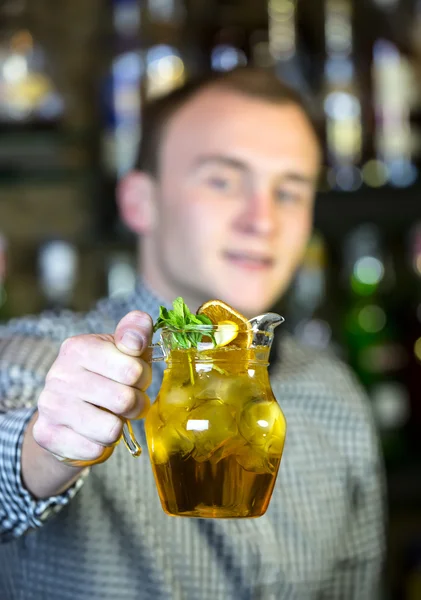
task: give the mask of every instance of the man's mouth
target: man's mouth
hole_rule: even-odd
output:
[[[274,263],[274,259],[266,255],[254,252],[244,251],[224,251],[223,255],[225,259],[235,266],[248,270],[263,270],[270,269]]]

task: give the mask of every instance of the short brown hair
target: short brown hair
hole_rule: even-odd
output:
[[[142,136],[135,164],[135,168],[157,177],[159,170],[159,164],[160,146],[164,129],[175,113],[201,91],[209,87],[220,87],[274,103],[295,105],[302,109],[317,137],[317,130],[312,113],[301,95],[294,89],[285,83],[272,71],[265,69],[250,67],[240,67],[227,72],[211,72],[199,78],[190,79],[186,83],[167,94],[145,104],[142,113]]]

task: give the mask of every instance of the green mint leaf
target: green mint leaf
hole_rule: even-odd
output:
[[[200,331],[198,332],[193,331],[187,334],[191,342],[192,346],[197,348],[203,336],[203,335]]]
[[[198,314],[200,315],[195,315],[196,319],[200,321],[202,324],[206,325],[210,325],[212,326],[213,324],[209,317],[206,316],[206,315]]]
[[[189,349],[191,346],[191,344],[187,336],[182,333],[179,333],[173,332],[173,336],[176,341],[178,347],[185,349]]]
[[[190,319],[189,320],[191,325],[195,326],[199,326],[203,324],[201,320],[199,319],[197,315],[191,315]]]
[[[169,312],[165,307],[161,306],[160,305],[160,310],[158,318],[155,324],[154,325],[154,332],[170,323],[170,317]]]
[[[203,331],[214,324],[206,315],[198,315],[191,313],[189,309],[182,298],[178,296],[173,303],[173,309],[169,310],[160,305],[159,315],[154,325],[154,332],[162,328],[167,328],[172,332],[174,344],[179,348],[188,349],[192,347],[197,348],[204,336],[210,337],[214,345],[217,345],[212,331]]]
[[[184,323],[187,320],[191,313],[181,297],[178,297],[173,303],[174,311],[173,311],[178,320]]]

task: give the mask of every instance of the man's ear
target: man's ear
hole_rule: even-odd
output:
[[[138,234],[147,234],[151,232],[155,225],[156,219],[156,185],[154,179],[149,175],[143,172],[133,171],[123,177],[118,184],[116,195],[117,202],[121,219],[129,229]]]

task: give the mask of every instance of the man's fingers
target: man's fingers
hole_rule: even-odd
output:
[[[122,419],[116,415],[86,402],[79,402],[75,411],[75,403],[73,399],[60,396],[59,398],[53,393],[45,390],[39,404],[39,413],[42,419],[47,416],[49,423],[63,425],[96,443],[107,446],[111,445],[118,441],[121,435],[123,424]]]
[[[100,375],[86,371],[81,371],[74,383],[74,387],[70,390],[68,386],[62,380],[51,378],[40,396],[38,404],[41,411],[49,415],[52,421],[60,422],[62,412],[67,405],[63,402],[67,399],[72,400],[73,404],[82,401],[110,411],[119,417],[134,419],[143,417],[146,413],[150,404],[148,396],[142,391],[110,380]],[[77,411],[70,403],[69,410]]]
[[[101,458],[105,449],[103,445],[94,442],[77,433],[71,429],[63,425],[53,425],[40,415],[39,416],[33,427],[33,436],[35,440],[41,447],[57,456],[75,460],[90,461],[95,461]]]
[[[47,380],[53,376],[67,380],[72,376],[70,372],[74,369],[74,376],[77,384],[80,376],[81,369],[77,369],[78,366],[88,371],[119,383],[145,390],[151,380],[151,366],[146,362],[139,358],[125,354],[116,348],[111,336],[102,336],[90,335],[70,338],[63,344],[60,352],[61,357],[49,374]]]

